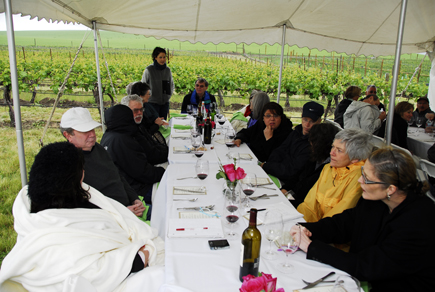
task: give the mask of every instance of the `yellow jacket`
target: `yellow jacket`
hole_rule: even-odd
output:
[[[363,166],[365,161],[360,161],[347,167],[336,168],[326,164],[323,169],[318,180],[307,195],[303,203],[298,206],[297,210],[304,215],[304,219],[308,222],[316,222],[325,217],[329,217],[342,212],[347,209],[352,208],[356,205],[362,193],[361,185],[357,181],[361,175],[361,166]]]

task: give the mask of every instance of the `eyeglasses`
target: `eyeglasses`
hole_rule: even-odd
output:
[[[264,115],[265,118],[272,118],[270,117],[277,118],[281,116],[279,115],[275,115],[277,114],[272,115],[268,114],[269,115]]]
[[[144,112],[144,108],[139,108],[141,109],[133,109],[133,113],[135,114],[142,113]]]
[[[195,87],[204,88],[205,86],[206,85],[202,85],[196,84]]]
[[[384,182],[380,182],[372,181],[368,180],[364,173],[364,169],[362,165],[361,167],[361,174],[364,180],[364,184],[383,184],[387,185],[389,184]]]

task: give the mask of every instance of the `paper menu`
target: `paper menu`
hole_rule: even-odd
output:
[[[168,237],[186,237],[190,238],[199,237],[206,237],[210,238],[217,237],[223,237],[223,231],[222,227],[221,220],[199,219],[170,219],[168,225]]]
[[[268,185],[272,184],[272,183],[269,178],[265,177],[257,177],[257,186]],[[246,178],[241,181],[245,183]]]
[[[205,195],[207,194],[207,190],[205,186],[179,186],[177,187],[173,187],[173,195]]]

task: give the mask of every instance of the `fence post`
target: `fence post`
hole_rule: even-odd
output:
[[[355,61],[355,57],[354,55],[353,60],[352,71],[354,71]]]
[[[25,50],[25,49],[23,46],[22,48],[24,61],[26,61]]]
[[[324,54],[323,59],[321,71],[321,73],[324,67],[325,57],[325,56]]]
[[[366,56],[365,65],[365,71],[364,76],[366,76],[367,66],[367,58]]]
[[[334,69],[334,52],[330,53],[332,54],[332,58],[331,62],[332,66],[331,71],[335,70]]]
[[[383,66],[384,60],[383,58],[382,60],[380,72],[380,75],[378,76],[382,77]]]

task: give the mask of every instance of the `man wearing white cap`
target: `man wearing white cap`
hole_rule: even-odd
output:
[[[145,209],[136,192],[120,174],[118,169],[111,159],[108,153],[101,145],[96,142],[95,128],[101,126],[101,124],[93,120],[88,110],[80,107],[70,109],[64,113],[61,119],[60,128],[61,133],[69,142],[82,149],[85,160],[85,171],[84,182],[95,188],[103,194],[119,202],[128,208],[136,215],[141,217]]]

